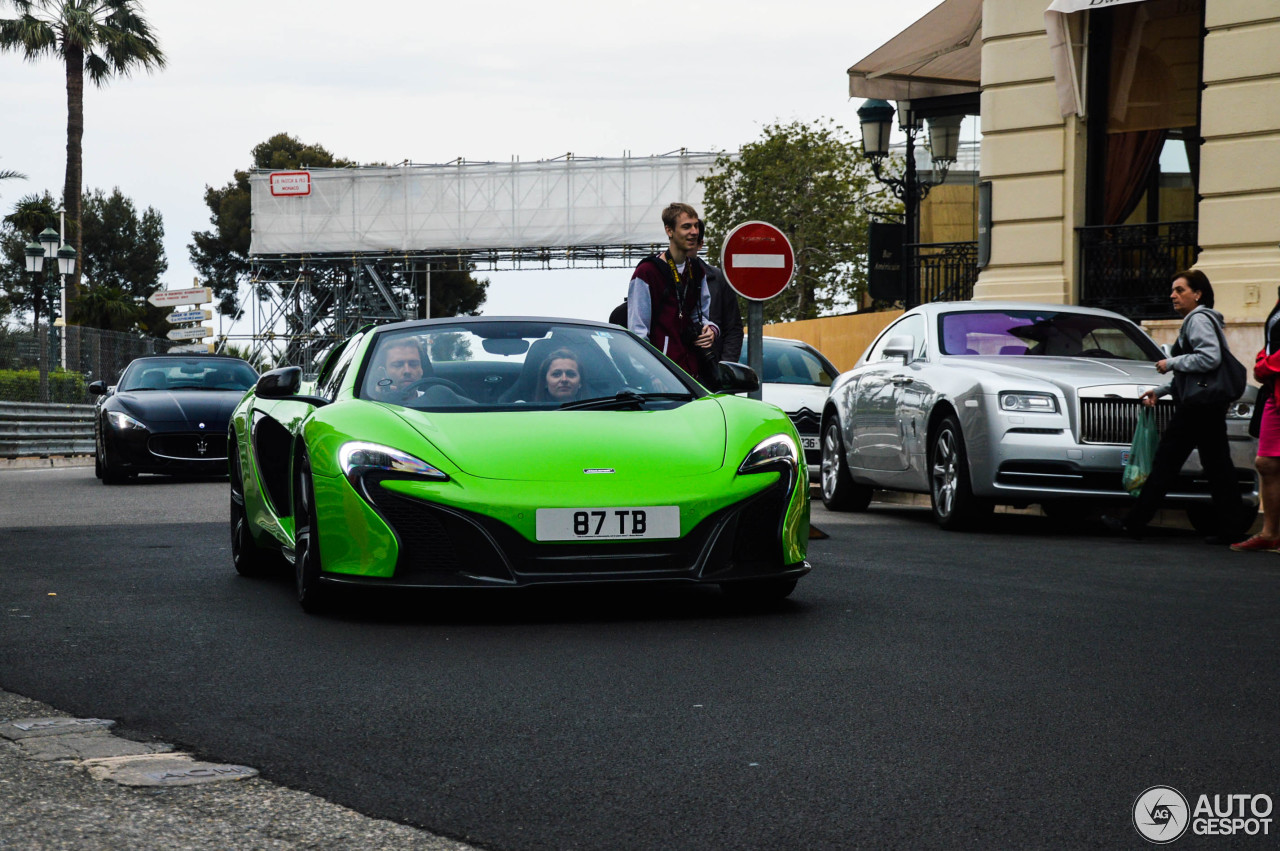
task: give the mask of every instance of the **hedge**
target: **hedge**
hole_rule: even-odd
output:
[[[10,370],[0,369],[0,400],[19,402],[40,402],[40,379],[38,368]],[[87,402],[85,377],[78,373],[57,368],[50,371],[48,378],[49,394],[48,402],[73,403],[83,403]]]

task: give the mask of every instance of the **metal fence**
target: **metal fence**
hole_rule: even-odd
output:
[[[1080,304],[1112,310],[1135,320],[1173,318],[1169,297],[1169,285],[1175,272],[1193,266],[1198,255],[1198,224],[1195,220],[1119,226],[1094,226],[1078,228],[1081,254]]]
[[[60,455],[91,455],[94,451],[93,405],[83,405],[0,402],[0,458]]]
[[[0,402],[88,404],[94,400],[87,392],[88,384],[97,379],[113,385],[126,366],[137,356],[166,353],[171,345],[168,341],[125,333],[75,326],[60,328],[41,325],[38,331],[0,327]]]
[[[940,301],[962,301],[971,299],[978,275],[977,258],[977,241],[966,242],[915,244],[908,245],[908,261],[912,267],[913,277],[918,283],[918,304]]]

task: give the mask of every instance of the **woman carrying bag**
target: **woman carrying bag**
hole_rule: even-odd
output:
[[[1213,309],[1214,293],[1206,274],[1196,269],[1176,273],[1170,295],[1174,310],[1184,318],[1170,357],[1155,364],[1161,374],[1173,373],[1173,381],[1142,394],[1143,405],[1154,407],[1158,398],[1172,392],[1178,407],[1160,440],[1151,470],[1134,506],[1123,520],[1105,514],[1102,519],[1107,529],[1138,538],[1157,511],[1193,449],[1198,449],[1203,470],[1209,481],[1217,520],[1217,533],[1205,539],[1212,544],[1231,544],[1238,538],[1242,502],[1229,450],[1225,415],[1229,404],[1243,392],[1245,380],[1243,368],[1230,354],[1225,341],[1222,315]]]
[[[1250,425],[1250,434],[1258,438],[1257,456],[1255,466],[1259,474],[1263,516],[1263,524],[1258,534],[1230,547],[1235,551],[1280,551],[1280,413],[1274,391],[1277,378],[1280,374],[1280,300],[1268,316],[1264,328],[1264,348],[1257,353],[1253,375],[1260,383],[1253,419]]]

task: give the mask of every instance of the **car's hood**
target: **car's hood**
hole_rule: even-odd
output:
[[[726,436],[724,413],[714,398],[705,397],[669,410],[636,411],[550,410],[471,413],[431,413],[400,409],[396,412],[466,474],[484,478],[535,481],[581,481],[585,470],[610,470],[616,480],[703,475],[720,469],[724,464]]]
[[[188,427],[194,430],[224,430],[232,412],[243,396],[242,391],[166,390],[148,390],[144,391],[118,393],[110,398],[112,408],[117,408],[147,424]]]
[[[829,387],[805,384],[762,383],[762,401],[775,405],[790,414],[805,408],[816,413],[821,413],[829,392]]]
[[[1168,378],[1159,374],[1153,362],[1095,358],[1004,356],[966,356],[949,359],[954,366],[973,365],[1005,379],[1047,381],[1063,387],[1083,388],[1091,386],[1117,384],[1133,384],[1157,386],[1166,382]]]

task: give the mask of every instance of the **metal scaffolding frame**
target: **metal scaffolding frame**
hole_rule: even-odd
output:
[[[245,312],[252,331],[220,337],[220,347],[229,342],[246,344],[252,354],[275,364],[313,365],[322,352],[364,325],[428,316],[432,271],[500,271],[526,269],[628,268],[666,244],[645,240],[661,233],[658,212],[672,199],[700,206],[704,198],[700,178],[710,173],[718,154],[679,151],[657,157],[611,159],[566,157],[527,163],[469,163],[463,160],[443,165],[321,170],[312,173],[312,186],[341,178],[343,189],[317,199],[324,203],[315,221],[300,221],[285,199],[263,199],[269,188],[270,172],[252,174],[256,246],[307,248],[275,253],[253,252]],[[419,238],[429,241],[449,238],[458,244],[393,250],[375,248],[377,242]],[[361,214],[360,227],[333,232],[332,240],[344,250],[323,251],[325,226]],[[441,198],[450,199],[456,208],[447,228],[433,231],[422,222],[441,211]],[[511,191],[526,170],[548,184],[539,190]],[[414,194],[427,199],[428,212],[406,210],[402,201]],[[363,176],[380,192],[376,204],[359,187]],[[608,207],[609,198],[621,199],[622,210]],[[502,218],[510,224],[506,231],[491,224]],[[532,234],[530,244],[519,244],[522,234]],[[469,236],[472,224],[485,238]],[[513,244],[483,244],[501,238]],[[273,237],[259,237],[259,225]],[[628,177],[628,168],[644,179]],[[388,191],[388,182],[404,177]],[[556,196],[551,210],[546,198]]]

